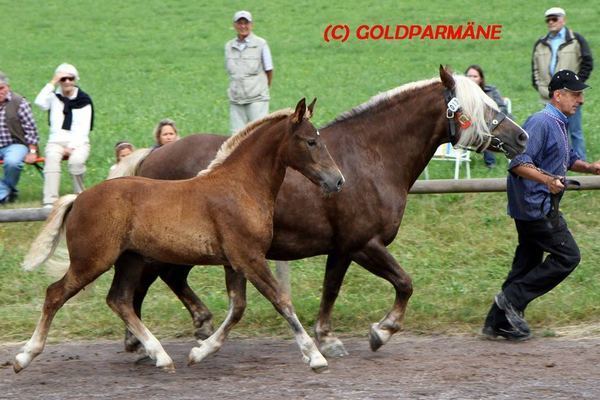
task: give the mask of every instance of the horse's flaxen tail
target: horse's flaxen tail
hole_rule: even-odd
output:
[[[59,243],[64,224],[65,218],[78,195],[70,194],[62,197],[56,202],[40,233],[33,242],[22,264],[23,269],[30,271],[37,268],[51,257]]]
[[[107,179],[111,179],[126,176],[135,176],[138,168],[142,161],[149,155],[152,150],[151,148],[143,148],[135,151],[129,155],[123,158],[109,173]]]

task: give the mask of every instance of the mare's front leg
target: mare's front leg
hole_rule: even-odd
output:
[[[164,264],[159,271],[161,279],[169,286],[171,290],[175,293],[191,315],[195,330],[194,334],[196,339],[202,340],[206,339],[214,333],[214,328],[212,322],[212,314],[208,308],[199,298],[190,287],[187,280],[190,271],[193,266],[185,265],[174,265]],[[225,269],[230,268],[226,266]]]
[[[240,264],[232,262],[233,265],[244,265],[243,269],[240,269],[246,277],[259,291],[262,295],[270,301],[278,312],[286,319],[293,331],[297,342],[303,355],[304,359],[316,373],[326,370],[328,366],[327,361],[319,351],[314,342],[307,333],[297,317],[289,296],[285,293],[280,284],[271,272],[265,259],[254,256],[244,258]],[[246,260],[255,260],[253,263]]]
[[[140,341],[144,347],[149,357],[156,361],[156,366],[164,369],[170,372],[174,372],[175,367],[171,357],[167,354],[158,340],[145,326],[136,314],[133,305],[133,299],[135,291],[140,281],[143,268],[136,268],[143,263],[142,257],[134,253],[126,252],[121,255],[115,263],[115,273],[111,287],[106,300],[109,306],[125,323],[127,327]]]
[[[227,292],[229,297],[229,310],[221,326],[209,337],[204,341],[198,340],[200,346],[192,348],[189,357],[189,363],[190,365],[201,361],[208,356],[218,351],[222,346],[230,331],[239,321],[243,315],[246,305],[246,280],[243,274],[235,272],[230,266],[225,266]]]
[[[351,262],[350,257],[335,253],[330,253],[327,259],[326,268],[323,284],[323,290],[317,322],[314,329],[317,342],[322,353],[327,357],[340,357],[349,355],[339,338],[334,334],[331,324],[331,316],[333,307],[336,300],[345,275]]]
[[[370,346],[373,351],[376,351],[390,339],[392,335],[401,329],[401,323],[404,317],[408,301],[413,292],[412,281],[410,277],[401,267],[380,241],[373,239],[364,247],[359,251],[352,254],[353,260],[369,271],[391,283],[396,291],[395,301],[393,307],[379,323],[372,324],[369,336]]]

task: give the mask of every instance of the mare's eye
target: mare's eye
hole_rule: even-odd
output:
[[[312,147],[316,146],[317,142],[315,139],[309,139],[308,141],[307,139],[307,144],[311,147]]]

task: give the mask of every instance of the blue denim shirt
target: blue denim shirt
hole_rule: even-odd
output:
[[[532,164],[546,172],[560,176],[565,176],[567,171],[579,158],[570,146],[568,141],[567,126],[567,117],[550,103],[544,109],[532,115],[524,124],[523,129],[530,135],[525,152],[515,157],[508,166],[509,174],[507,179],[508,213],[512,218],[522,220],[537,220],[542,218],[550,212],[550,204],[549,191],[546,185],[520,177],[512,172],[513,168],[526,163]]]

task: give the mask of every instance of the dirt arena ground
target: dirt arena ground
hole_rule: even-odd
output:
[[[20,345],[0,345],[0,398],[17,400],[36,399],[52,400],[79,399],[263,399],[487,399],[600,399],[600,338],[537,338],[521,343],[485,340],[477,337],[449,336],[416,336],[400,333],[376,353],[370,352],[366,338],[344,338],[350,356],[331,360],[328,372],[315,374],[302,361],[294,341],[282,339],[230,339],[220,351],[200,364],[188,367],[186,363],[188,353],[195,341],[166,341],[162,343],[176,363],[177,371],[172,375],[147,364],[135,364],[138,355],[123,352],[121,342],[82,342],[51,345],[25,370],[16,376],[10,364]]]

